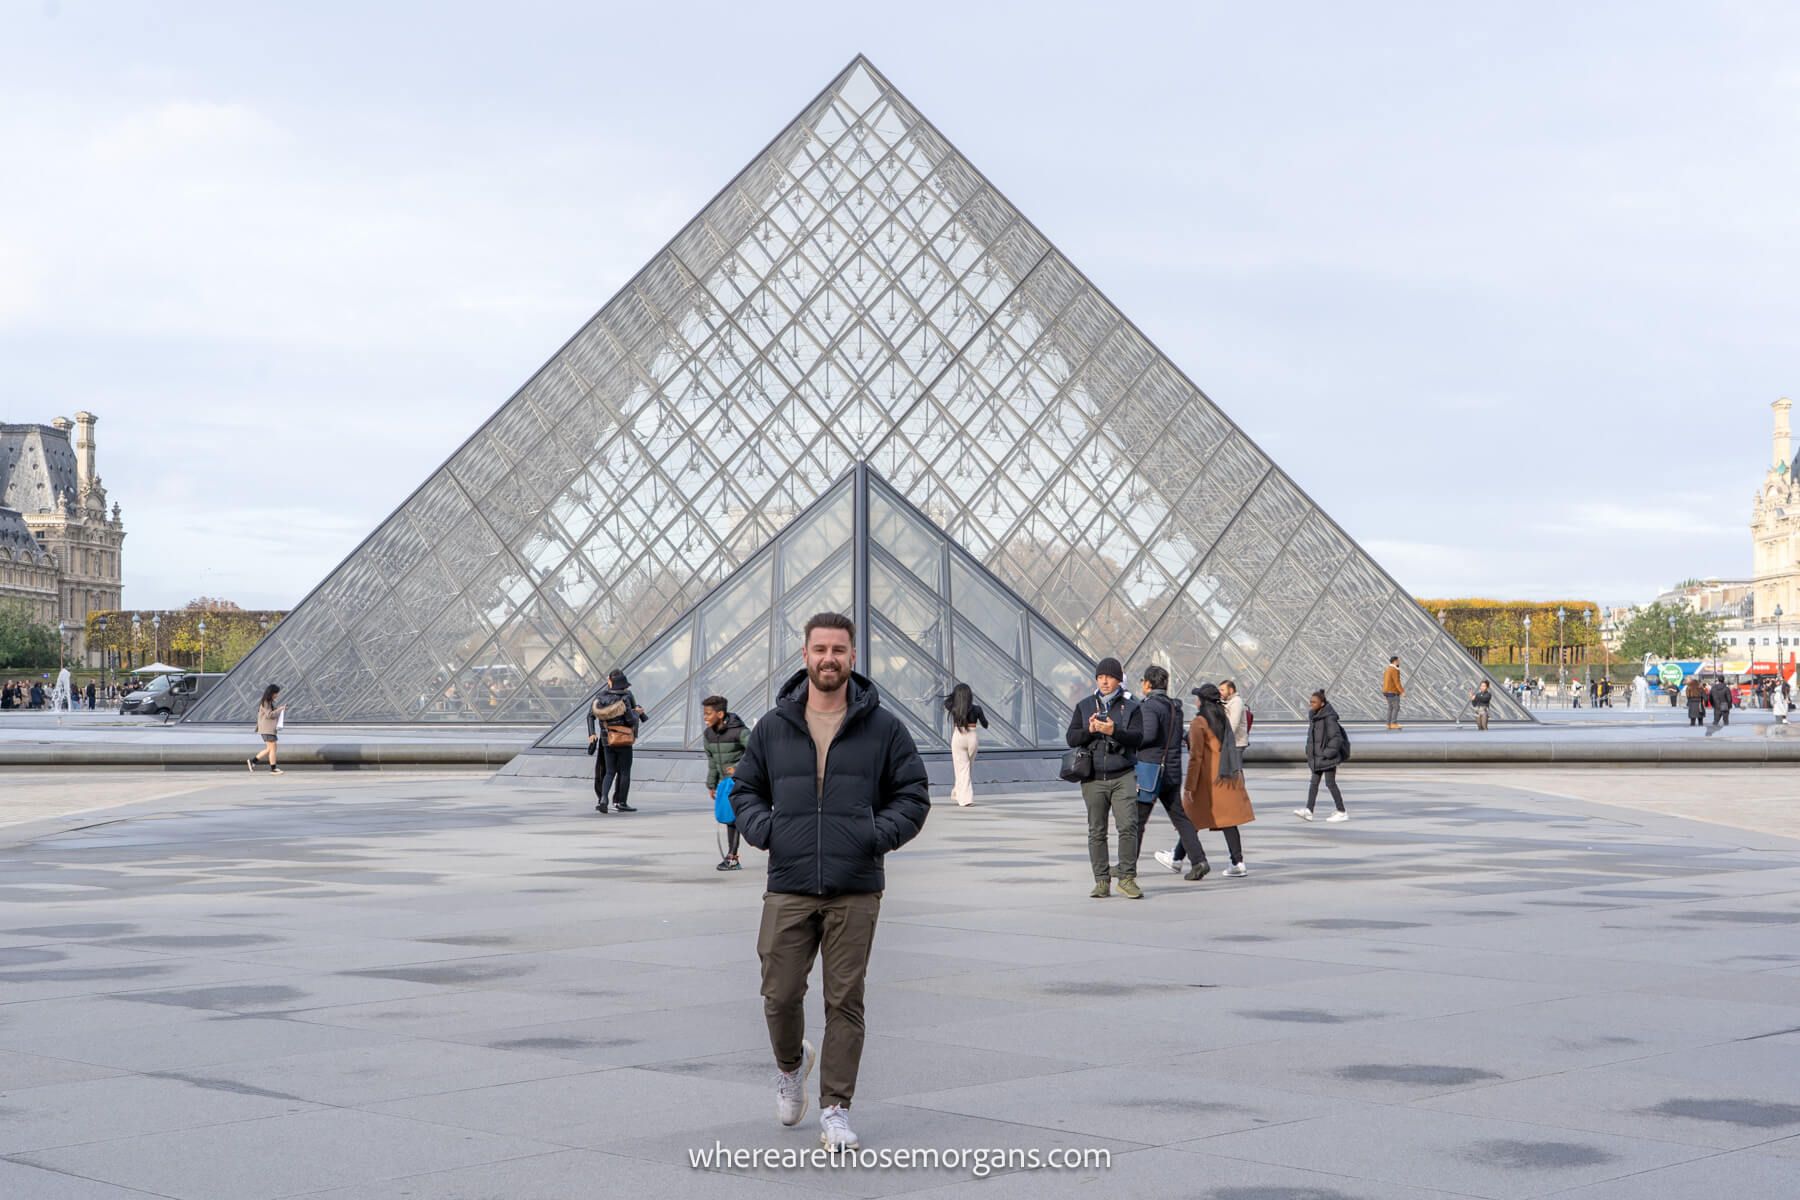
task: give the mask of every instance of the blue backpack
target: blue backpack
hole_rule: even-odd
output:
[[[724,777],[715,790],[715,820],[719,823],[728,825],[735,823],[735,813],[729,799],[734,781],[731,777]]]

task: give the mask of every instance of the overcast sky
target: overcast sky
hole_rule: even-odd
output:
[[[1749,504],[1769,454],[1769,402],[1800,391],[1800,14],[1793,4],[1314,5],[983,3],[834,4],[322,3],[133,4],[0,0],[0,419],[41,422],[85,407],[97,413],[100,473],[127,517],[126,604],[172,606],[204,592],[252,606],[289,607],[381,520],[860,50],[1185,371],[1415,594],[1639,600],[1681,576],[1749,572]]]

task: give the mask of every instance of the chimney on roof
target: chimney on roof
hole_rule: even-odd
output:
[[[75,414],[76,431],[73,442],[77,468],[77,495],[85,495],[96,481],[94,428],[98,418],[90,412],[80,411]]]

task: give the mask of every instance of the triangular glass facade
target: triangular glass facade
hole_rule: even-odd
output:
[[[878,682],[885,706],[903,718],[922,750],[947,751],[950,732],[942,701],[955,681],[970,683],[991,722],[983,743],[994,750],[1061,747],[1069,708],[1092,684],[1093,662],[878,477],[860,468],[842,480],[693,610],[683,615],[625,669],[647,718],[637,744],[646,749],[698,749],[701,735],[700,704],[707,695],[724,695],[737,713],[752,721],[770,707],[781,684],[801,668],[800,650],[806,618],[824,609],[857,617],[859,668]],[[537,743],[539,747],[581,747],[586,735],[585,700]]]
[[[752,557],[858,462],[867,461],[991,575],[1012,589],[1089,656],[1165,662],[1178,681],[1235,677],[1262,719],[1299,716],[1305,691],[1325,685],[1346,718],[1380,717],[1379,666],[1398,652],[1408,668],[1408,719],[1450,718],[1481,671],[1430,618],[1066,261],[885,79],[860,57],[311,595],[188,718],[242,721],[266,681],[281,680],[295,721],[553,722]],[[1503,691],[1493,718],[1531,720]]]

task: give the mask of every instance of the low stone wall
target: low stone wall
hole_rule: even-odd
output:
[[[0,769],[80,768],[85,769],[160,769],[171,770],[225,768],[243,770],[244,761],[254,750],[254,745],[162,744],[99,744],[89,743],[0,743]],[[350,770],[468,768],[491,770],[501,766],[521,751],[517,743],[463,742],[446,740],[427,742],[359,742],[282,744],[278,758],[283,768]]]

